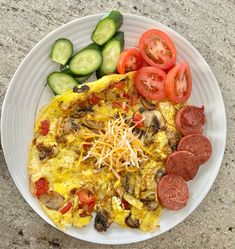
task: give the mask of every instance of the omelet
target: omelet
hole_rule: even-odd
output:
[[[166,100],[158,103],[148,102],[136,92],[133,82],[134,72],[123,75],[112,75],[106,76],[94,82],[87,83],[68,91],[62,95],[54,97],[48,105],[42,109],[35,124],[34,135],[30,148],[28,167],[28,173],[31,193],[37,198],[43,209],[53,222],[62,230],[72,226],[79,228],[83,227],[90,223],[92,216],[95,215],[94,227],[99,231],[105,231],[115,222],[122,227],[139,229],[144,232],[153,231],[159,228],[158,220],[163,209],[157,199],[155,191],[159,180],[164,173],[165,161],[168,155],[175,149],[180,137],[174,125],[174,118],[178,107]]]

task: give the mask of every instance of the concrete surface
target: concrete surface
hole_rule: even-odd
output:
[[[158,237],[141,243],[119,246],[111,246],[97,245],[80,241],[63,234],[47,224],[31,209],[18,192],[10,176],[1,149],[0,153],[0,248],[64,248],[68,249],[79,248],[89,249],[100,248],[138,248],[174,248],[199,248],[223,248],[230,249],[235,248],[235,169],[234,164],[235,154],[234,150],[235,144],[235,46],[235,2],[227,0],[222,1],[218,0],[202,1],[197,0],[157,1],[138,0],[118,1],[59,0],[55,1],[43,0],[30,1],[24,0],[0,0],[0,91],[0,100],[2,104],[5,92],[12,76],[22,60],[35,44],[53,30],[63,24],[77,18],[115,8],[121,11],[147,16],[157,20],[169,26],[181,34],[193,44],[207,61],[211,67],[219,83],[224,99],[227,113],[228,129],[226,150],[222,166],[218,176],[211,190],[205,199],[192,215],[179,225],[170,231]]]

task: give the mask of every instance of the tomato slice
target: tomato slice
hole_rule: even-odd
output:
[[[65,214],[66,213],[70,210],[72,206],[72,202],[71,201],[66,204],[68,205],[66,205],[60,210],[61,214]]]
[[[91,95],[90,102],[92,105],[95,105],[99,103],[100,99],[96,94],[92,93]]]
[[[46,179],[42,178],[41,178],[35,182],[35,188],[36,190],[35,195],[38,197],[45,193],[47,193],[49,189],[48,183]]]
[[[78,197],[80,202],[84,204],[90,204],[94,202],[95,202],[95,197],[93,193],[89,190],[85,188],[81,189],[77,192]]]
[[[133,122],[136,126],[137,128],[141,128],[143,125],[143,116],[141,114],[137,113],[135,113],[133,117]]]
[[[49,130],[50,122],[47,120],[43,120],[42,122],[41,120],[40,126],[40,130],[42,135],[45,136],[48,134]]]
[[[134,79],[134,83],[135,87],[140,94],[149,99],[154,100],[159,100],[157,101],[164,99],[166,96],[165,91],[165,87],[166,73],[162,70],[158,68],[154,67],[143,67],[135,74]]]
[[[119,58],[117,65],[117,69],[120,74],[125,74],[126,72],[135,71],[141,68],[143,64],[143,59],[139,50],[140,49],[134,48],[132,48],[123,52],[122,52]]]
[[[172,101],[176,103],[182,103],[186,101],[187,101],[190,96],[192,89],[192,78],[190,68],[187,62],[182,62],[174,67],[168,72],[165,85],[167,97]]]
[[[177,54],[175,46],[173,42],[168,36],[168,35],[161,31],[156,29],[151,29],[143,33],[139,41],[139,48],[141,52],[142,56],[147,63],[152,66],[157,67],[161,69],[166,70],[170,68],[175,65],[176,61],[176,58]]]

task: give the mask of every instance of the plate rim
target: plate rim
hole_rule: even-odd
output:
[[[128,13],[122,12],[124,18],[128,17],[137,18],[140,20],[154,22],[162,26],[167,30],[174,33],[174,35],[184,40],[187,45],[195,53],[202,59],[208,68],[211,72],[212,80],[216,83],[215,85],[216,89],[220,95],[222,103],[221,109],[223,110],[223,120],[225,125],[223,128],[224,142],[221,148],[223,152],[220,156],[219,161],[220,165],[216,171],[212,180],[207,185],[207,190],[205,191],[191,208],[192,210],[189,214],[185,215],[183,219],[175,224],[168,227],[168,229],[164,231],[157,234],[146,234],[146,237],[141,237],[139,240],[138,236],[132,239],[127,239],[126,242],[119,243],[118,241],[107,242],[105,240],[87,239],[79,238],[70,233],[66,231],[62,231],[52,223],[49,224],[61,232],[80,240],[94,243],[107,244],[127,244],[134,243],[147,240],[158,236],[170,230],[175,227],[182,222],[193,213],[196,209],[202,202],[211,189],[211,188],[214,183],[219,171],[221,167],[224,156],[226,143],[227,139],[227,124],[226,111],[223,96],[216,78],[208,63],[195,47],[183,36],[168,26],[149,17]],[[9,101],[10,95],[11,92],[17,82],[15,79],[24,63],[27,62],[34,53],[40,46],[43,41],[53,34],[59,31],[60,29],[70,25],[79,21],[83,21],[90,18],[98,18],[102,17],[105,13],[99,13],[95,14],[89,15],[77,18],[58,27],[50,32],[35,44],[30,50],[20,63],[15,72],[7,88],[2,105],[1,118],[1,123],[0,127],[1,131],[1,140],[2,148],[7,167],[13,181],[17,189],[26,202],[35,212],[41,218],[48,223],[34,208],[26,199],[26,198],[21,191],[17,182],[8,164],[6,155],[7,139],[4,135],[4,125],[7,114],[6,110],[6,106]]]

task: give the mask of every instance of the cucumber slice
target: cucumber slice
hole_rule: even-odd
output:
[[[73,52],[73,44],[68,39],[64,38],[59,38],[61,39],[56,40],[53,45],[51,50],[50,57],[52,60],[63,65],[64,65],[67,63]]]
[[[71,59],[69,63],[69,68],[73,74],[80,75],[87,75],[92,73],[97,70],[100,66],[102,62],[102,55],[99,46],[93,43],[94,44],[91,44],[74,55]]]
[[[73,89],[73,87],[78,85],[78,82],[71,76],[65,73],[61,72],[53,72],[49,74],[47,78],[47,82],[50,87],[56,96],[64,93],[65,92],[70,89]]]
[[[112,38],[122,25],[123,23],[123,17],[121,13],[119,11],[113,10],[108,14],[103,17],[98,23],[92,35],[92,39],[96,44],[101,45],[105,44],[108,40]]]
[[[107,74],[116,72],[116,68],[118,60],[123,49],[124,45],[124,33],[120,31],[119,31],[112,39],[105,44],[102,51],[103,61],[100,67],[98,75],[102,76],[101,77]]]

